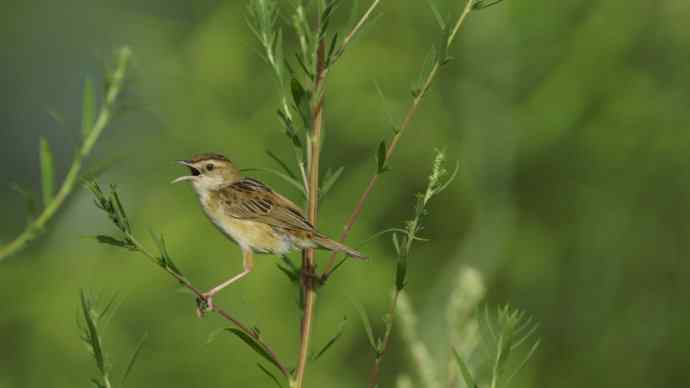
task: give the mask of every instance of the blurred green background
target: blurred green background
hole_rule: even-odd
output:
[[[456,59],[441,73],[369,203],[349,242],[356,245],[378,230],[397,225],[411,216],[415,192],[424,188],[435,148],[446,148],[450,161],[460,161],[459,179],[432,203],[424,234],[434,241],[418,245],[411,260],[409,293],[420,314],[420,333],[444,365],[447,348],[442,312],[459,269],[471,265],[482,272],[490,305],[508,303],[528,311],[539,322],[542,347],[513,384],[517,387],[680,387],[689,382],[690,312],[685,299],[690,295],[690,221],[689,119],[690,3],[686,1],[597,0],[547,1],[510,1],[471,15],[450,54]],[[203,217],[191,188],[168,183],[184,171],[172,161],[205,151],[223,152],[242,167],[273,167],[266,148],[288,159],[292,155],[275,114],[279,101],[277,84],[245,22],[245,2],[204,0],[3,1],[0,16],[0,161],[2,173],[0,241],[10,241],[24,226],[23,200],[8,188],[13,181],[39,191],[38,138],[45,135],[55,150],[59,178],[63,177],[79,141],[81,96],[85,75],[99,80],[114,48],[129,43],[135,54],[123,107],[113,125],[106,130],[88,163],[118,158],[99,181],[117,184],[140,237],[150,229],[165,234],[173,257],[195,284],[204,289],[240,269],[240,252]],[[223,334],[207,345],[207,336],[225,324],[215,316],[200,320],[193,314],[193,303],[164,273],[139,256],[98,244],[84,237],[113,230],[84,190],[77,191],[42,237],[21,253],[0,264],[0,387],[85,387],[96,368],[80,341],[76,322],[79,288],[120,295],[121,306],[104,334],[116,373],[124,369],[128,355],[144,332],[150,335],[128,384],[132,387],[272,387],[256,366],[257,356],[235,338]],[[379,16],[330,73],[323,168],[345,166],[343,177],[321,207],[320,229],[336,236],[374,168],[377,142],[391,133],[386,108],[399,120],[410,99],[410,87],[439,32],[425,1],[383,1]],[[387,237],[363,248],[373,260],[347,263],[318,297],[314,344],[325,344],[344,316],[350,317],[344,336],[326,356],[307,369],[307,387],[363,387],[373,357],[349,299],[361,300],[379,327],[393,285],[394,255]],[[251,324],[256,324],[289,364],[295,364],[299,318],[292,287],[275,266],[277,258],[260,257],[253,274],[218,297],[217,302]],[[390,355],[384,362],[382,387],[393,387],[397,374],[414,370],[408,349],[395,332]],[[297,201],[299,194],[273,175],[255,175]],[[460,9],[461,1],[438,1],[441,11]],[[62,112],[64,124],[57,124],[47,112]],[[376,91],[376,82],[387,97],[388,109]]]

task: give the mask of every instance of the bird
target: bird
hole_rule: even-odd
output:
[[[175,179],[170,183],[190,182],[197,195],[203,211],[214,225],[226,236],[239,245],[243,259],[243,271],[231,277],[202,294],[208,309],[213,309],[213,297],[220,291],[246,276],[253,270],[253,254],[270,254],[283,256],[291,252],[310,248],[323,249],[343,253],[353,258],[366,259],[363,254],[322,234],[306,219],[302,210],[291,201],[260,181],[250,177],[244,177],[232,161],[219,153],[206,153],[196,155],[187,160],[176,161],[189,169],[190,174]]]

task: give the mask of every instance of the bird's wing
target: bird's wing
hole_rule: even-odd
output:
[[[226,213],[233,218],[250,220],[267,224],[273,226],[290,229],[297,229],[311,232],[315,229],[306,219],[300,209],[288,199],[277,193],[264,184],[257,180],[249,178],[244,178],[239,181],[224,187],[220,192],[221,200]]]

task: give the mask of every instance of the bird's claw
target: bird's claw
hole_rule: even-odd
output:
[[[214,305],[213,304],[212,296],[207,294],[202,294],[202,296],[198,297],[196,301],[197,302],[196,315],[201,318],[208,312],[213,310]]]

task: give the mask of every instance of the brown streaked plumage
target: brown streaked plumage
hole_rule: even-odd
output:
[[[230,160],[219,154],[209,153],[195,156],[189,160],[177,161],[190,169],[191,175],[178,178],[173,183],[187,180],[191,181],[205,212],[211,221],[225,234],[239,245],[243,253],[244,271],[205,293],[208,304],[212,306],[211,298],[219,291],[249,273],[252,268],[252,253],[284,255],[291,251],[309,248],[317,248],[338,251],[357,258],[366,258],[362,254],[321,234],[304,216],[302,210],[292,202],[256,179],[241,176],[240,172]]]

